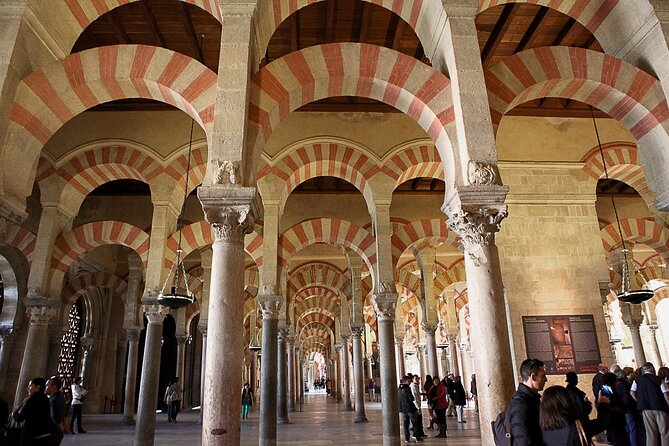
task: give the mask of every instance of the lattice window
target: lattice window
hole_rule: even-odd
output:
[[[68,332],[63,335],[61,342],[61,347],[58,366],[58,374],[63,381],[63,389],[69,393],[70,386],[75,376],[76,370],[78,348],[82,325],[82,316],[81,301],[77,299],[77,302],[71,307],[68,320],[69,324]]]

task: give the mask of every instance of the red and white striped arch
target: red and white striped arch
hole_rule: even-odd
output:
[[[382,166],[381,171],[395,180],[396,187],[407,181],[420,177],[444,180],[444,172],[442,163],[437,150],[433,142],[419,144],[411,144],[402,148],[384,161]]]
[[[426,132],[439,150],[448,183],[454,181],[454,164],[451,144],[446,131],[454,126],[454,110],[449,79],[443,74],[411,57],[389,49],[368,44],[348,43],[338,43],[313,46],[287,55],[265,66],[252,79],[251,97],[249,107],[249,140],[253,149],[253,162],[249,164],[249,178],[255,175],[263,147],[275,128],[293,111],[301,106],[324,98],[336,96],[355,96],[376,99],[396,108],[415,120]]]
[[[361,256],[370,271],[373,271],[373,267],[376,262],[375,240],[371,233],[352,223],[341,219],[319,218],[302,222],[290,228],[279,239],[279,263],[280,267],[288,266],[292,257],[302,249],[313,244],[320,243],[337,244],[353,250]]]
[[[335,327],[335,320],[334,315],[329,315],[325,312],[317,309],[313,309],[313,310],[302,315],[300,315],[297,321],[297,328],[299,332],[304,326],[313,323],[319,323],[329,328],[334,331]]]
[[[422,281],[420,277],[411,273],[405,269],[396,270],[395,277],[395,281],[398,286],[406,288],[409,292],[411,294],[416,296],[420,299],[422,299]]]
[[[646,219],[624,219],[619,222],[623,232],[622,236],[627,242],[628,240],[636,244],[643,244],[653,249],[665,259],[665,261],[669,260],[669,230],[658,224],[654,221]],[[605,251],[609,252],[621,245],[622,240],[618,232],[616,224],[612,224],[600,230]]]
[[[144,231],[132,225],[117,221],[97,221],[80,226],[60,235],[55,241],[54,250],[51,261],[52,274],[50,290],[52,296],[60,296],[64,276],[70,265],[82,255],[97,247],[107,245],[121,245],[133,249],[141,259],[145,267],[147,261],[150,238]]]
[[[639,269],[637,272],[643,279],[643,281],[647,282],[651,280],[656,280],[669,281],[669,272],[665,266],[650,266]]]
[[[194,59],[166,49],[140,45],[115,45],[96,48],[71,55],[34,72],[22,80],[17,88],[12,108],[5,146],[5,166],[12,166],[12,175],[5,174],[5,189],[14,192],[18,196],[28,196],[31,190],[34,171],[41,149],[55,132],[76,115],[99,104],[119,99],[136,98],[152,99],[173,105],[191,116],[207,133],[213,120],[216,91],[216,74]],[[25,165],[25,171],[16,172],[19,165]]]
[[[324,285],[333,290],[337,290],[346,296],[350,295],[351,287],[350,279],[345,276],[344,272],[335,266],[328,263],[320,262],[315,262],[301,265],[289,273],[288,286],[293,295],[308,287],[315,285]]]
[[[175,180],[171,197],[171,203],[182,203],[184,198],[184,190],[191,192],[203,182],[205,177],[208,154],[207,147],[207,141],[192,144],[193,145],[190,162],[190,169],[188,173],[188,188],[185,187],[188,163],[188,146],[185,146],[181,149],[182,153],[165,167],[164,172],[171,178]]]
[[[308,143],[299,146],[284,154],[276,161],[259,169],[258,174],[258,180],[269,174],[278,178],[284,183],[285,187],[281,195],[281,208],[282,210],[288,197],[293,190],[302,183],[315,177],[329,176],[343,179],[355,186],[363,195],[368,207],[373,203],[373,192],[367,180],[379,170],[378,165],[366,155],[362,149],[351,143],[321,141]]]
[[[440,294],[449,287],[457,283],[466,283],[466,271],[463,265],[459,267],[455,267],[444,271],[436,276],[435,281],[435,287],[438,291],[438,294]]]
[[[138,0],[66,0],[57,2],[48,2],[32,1],[31,8],[46,29],[52,30],[51,34],[56,40],[59,47],[70,51],[83,31],[98,18],[118,7]],[[217,0],[179,0],[199,7],[209,13],[221,23],[221,14]]]
[[[368,305],[363,308],[363,318],[366,324],[376,333],[378,328],[377,321],[377,316],[374,308],[372,305]]]
[[[420,40],[426,54],[432,59],[433,53],[437,48],[439,37],[446,19],[446,15],[442,6],[439,2],[424,0],[361,0],[380,6],[393,12],[406,22],[414,31]],[[259,0],[256,17],[258,38],[259,54],[265,54],[268,45],[272,36],[281,23],[298,10],[321,0]]]
[[[320,338],[328,340],[334,336],[334,332],[331,331],[329,327],[318,323],[312,323],[302,328],[299,333],[299,337],[302,341],[308,338],[313,337]]]
[[[21,252],[29,264],[32,262],[32,259],[35,248],[36,240],[36,235],[24,228],[10,223],[8,223],[4,237],[0,242],[1,243],[11,246]]]
[[[325,310],[333,315],[339,314],[340,309],[338,295],[330,290],[318,289],[320,290],[314,290],[314,293],[309,292],[309,290],[305,290],[299,297],[300,297],[299,301],[295,298],[295,310],[296,314],[301,315],[311,309]]]
[[[181,245],[183,252],[183,258],[187,257],[190,253],[213,244],[214,240],[210,225],[205,221],[199,221],[182,227],[182,238]],[[262,257],[261,253],[262,247],[262,236],[255,230],[245,236],[245,251],[253,258],[257,265],[262,265]],[[179,244],[179,231],[177,231],[167,239],[167,252],[164,262],[165,268],[169,269],[173,264]]]
[[[441,242],[445,242],[457,249],[459,237],[448,230],[444,219],[424,219],[409,223],[394,231],[391,237],[393,265],[397,265],[401,255],[408,247],[418,242],[425,242],[426,244],[435,245]]]
[[[104,288],[111,289],[118,296],[122,296],[126,293],[128,285],[126,281],[119,277],[110,273],[101,271],[99,272],[84,274],[77,277],[73,280],[67,283],[63,290],[62,297],[64,303],[68,305],[74,304],[80,295],[91,289]]]
[[[416,311],[419,312],[421,311],[421,306],[420,301],[415,294],[405,294],[405,298],[402,301],[402,315],[405,317],[412,312]]]

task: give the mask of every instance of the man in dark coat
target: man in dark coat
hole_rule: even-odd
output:
[[[566,380],[567,384],[566,388],[575,407],[579,419],[582,423],[588,420],[592,409],[592,404],[588,401],[585,393],[577,387],[578,381],[578,375],[574,372],[568,372],[566,375]]]
[[[419,433],[416,426],[417,420],[416,411],[417,411],[410,385],[411,379],[409,376],[405,376],[400,383],[398,392],[399,398],[399,409],[403,414],[403,431],[406,443],[412,440],[417,441],[422,441],[422,438]],[[409,437],[409,424],[411,421],[413,436]]]
[[[543,362],[537,359],[527,359],[521,364],[520,371],[522,381],[516,392],[512,397],[508,407],[506,416],[509,420],[513,442],[513,446],[543,446],[542,434],[539,422],[539,411],[541,398],[538,392],[542,391],[547,381]]]
[[[51,433],[50,446],[59,446],[63,439],[63,434],[65,426],[64,421],[66,413],[66,404],[64,396],[61,391],[62,385],[62,380],[57,376],[52,376],[46,383],[46,394],[48,395],[50,404],[50,429]]]
[[[463,410],[466,403],[466,392],[462,383],[460,376],[456,376],[452,386],[453,386],[453,398],[456,408],[456,412],[458,420],[458,423],[467,423],[463,418]]]

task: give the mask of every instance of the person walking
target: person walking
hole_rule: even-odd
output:
[[[242,389],[241,402],[242,400],[242,418],[247,420],[248,416],[249,409],[253,404],[254,397],[252,389],[250,387],[249,383],[245,383]]]
[[[417,427],[416,437],[420,439],[426,437],[424,432],[423,421],[421,406],[422,401],[420,389],[420,378],[418,375],[414,375],[410,386],[414,400],[414,404],[416,407],[416,429]]]
[[[508,406],[507,412],[514,446],[543,446],[542,432],[539,421],[539,414],[541,398],[539,394],[543,389],[547,381],[543,362],[537,359],[527,359],[521,363],[520,372],[522,382],[519,385]]]
[[[399,403],[399,409],[403,416],[403,432],[406,444],[412,441],[422,441],[417,429],[416,408],[413,395],[410,386],[411,378],[405,375],[400,383],[398,391]],[[409,431],[409,427],[410,421],[413,427],[413,434],[410,438]]]
[[[167,405],[168,418],[168,422],[177,422],[177,416],[179,412],[181,399],[182,390],[179,382],[179,378],[177,377],[171,380],[166,390],[164,399]]]
[[[74,433],[74,424],[76,419],[78,433],[86,433],[82,426],[82,414],[83,404],[88,391],[81,386],[82,377],[78,376],[71,385],[71,389],[72,401],[71,405],[72,411],[72,415],[69,421],[69,428],[73,435]]]
[[[641,366],[641,374],[637,376],[631,387],[630,394],[637,402],[637,409],[641,411],[646,433],[646,446],[669,446],[669,391],[666,387],[661,378],[655,375],[655,370],[652,363],[648,362]],[[668,393],[663,393],[665,389]]]
[[[574,405],[578,418],[584,422],[589,419],[589,416],[592,411],[592,404],[587,398],[586,393],[577,387],[578,381],[578,376],[574,371],[566,373],[566,380],[567,384],[566,388]]]
[[[463,385],[461,381],[461,376],[456,376],[452,385],[453,387],[453,400],[455,404],[456,408],[456,412],[457,418],[458,423],[467,423],[463,418],[463,410],[467,400],[466,393]]]

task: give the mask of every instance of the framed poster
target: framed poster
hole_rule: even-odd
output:
[[[545,365],[546,373],[553,374],[562,374],[572,371],[579,373],[595,373],[601,360],[593,315],[544,315],[540,316],[522,316],[527,357],[540,359]]]

